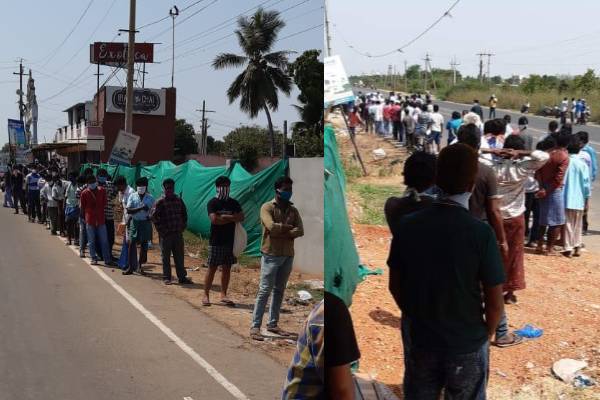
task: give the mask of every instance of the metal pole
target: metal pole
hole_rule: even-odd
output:
[[[286,147],[287,135],[287,128],[288,128],[287,124],[287,120],[284,120],[283,127],[282,149],[282,159],[286,159],[287,157]]]
[[[326,36],[327,52],[326,56],[331,56],[331,38],[329,25],[328,10],[328,4],[327,0],[325,0],[324,4],[325,12],[324,11],[325,19],[325,32]]]
[[[175,6],[169,10],[169,15],[171,16],[172,20],[172,68],[171,87],[174,87],[174,73],[175,51],[175,19],[179,14],[179,9]]]
[[[134,95],[133,91],[134,69],[135,38],[136,0],[130,0],[129,31],[128,49],[127,58],[127,83],[126,96],[125,119],[125,128],[126,132],[133,133],[133,103]]]
[[[205,108],[205,100],[203,100],[202,107],[202,136],[201,134],[202,150],[201,155],[205,155],[206,153],[205,145],[206,127]]]
[[[145,64],[146,64],[144,61],[143,65],[142,82],[142,88],[145,88],[145,79],[146,71]]]

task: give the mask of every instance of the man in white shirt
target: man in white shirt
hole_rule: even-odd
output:
[[[375,124],[375,131],[380,135],[385,135],[384,127],[383,122],[383,105],[380,100],[376,100],[375,104],[372,106],[372,110],[370,110],[370,112],[372,111],[373,117]]]
[[[431,128],[431,134],[432,146],[434,154],[438,154],[440,150],[440,146],[442,131],[444,124],[444,119],[443,115],[439,111],[439,105],[435,104],[433,107],[433,113],[431,114],[431,118],[433,122]]]
[[[566,122],[566,117],[568,109],[568,98],[566,97],[565,96],[561,103],[560,110],[560,120],[562,125],[564,125]]]

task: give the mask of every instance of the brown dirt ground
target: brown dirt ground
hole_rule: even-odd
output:
[[[237,268],[232,271],[228,295],[236,304],[235,308],[219,305],[220,293],[220,271],[216,274],[211,293],[211,301],[213,305],[209,307],[203,307],[201,303],[204,290],[204,277],[207,270],[203,265],[205,260],[190,255],[195,253],[186,247],[185,264],[189,277],[195,283],[183,286],[174,284],[167,287],[172,295],[185,301],[200,312],[204,313],[246,339],[244,343],[244,348],[259,348],[280,363],[286,366],[290,363],[297,344],[291,340],[279,339],[267,340],[263,342],[254,341],[248,337],[255,297],[258,289],[260,268],[258,264]],[[293,272],[288,284],[280,317],[280,328],[297,335],[315,303],[303,305],[293,301],[296,296],[295,285],[301,285],[304,280],[319,279],[318,277]],[[148,253],[148,263],[144,265],[144,270],[150,279],[156,280],[156,284],[162,285],[162,266],[159,247],[155,245]],[[115,249],[121,247],[120,241],[116,239],[119,243],[115,245]],[[174,267],[171,275],[176,278]],[[193,271],[196,267],[200,267],[198,271]],[[264,324],[268,314],[266,312]]]
[[[502,349],[492,347],[488,397],[493,400],[515,399],[520,400],[549,399],[600,399],[600,384],[590,389],[575,389],[553,377],[551,369],[553,363],[562,358],[584,359],[589,365],[583,372],[600,382],[600,293],[598,289],[600,280],[600,254],[587,252],[579,259],[567,259],[561,256],[546,257],[533,254],[525,254],[525,264],[527,289],[518,292],[519,304],[507,306],[510,329],[517,329],[528,323],[544,329],[543,336],[515,347]],[[403,355],[399,328],[401,313],[388,291],[386,262],[391,236],[387,227],[353,224],[353,232],[362,262],[370,268],[384,268],[384,276],[370,276],[356,288],[351,309],[352,316],[361,352],[359,371],[391,387],[402,399]],[[356,137],[358,146],[368,169],[368,176],[352,178],[352,182],[382,185],[398,185],[400,194],[403,189],[401,173],[406,152],[394,149],[388,142],[359,131]],[[338,135],[340,152],[347,162],[356,162],[355,151],[347,135]],[[349,192],[348,208],[351,219],[361,213],[356,196]],[[391,156],[381,161],[374,161],[370,155],[373,149],[382,147]],[[343,122],[333,113],[328,117],[340,133]]]

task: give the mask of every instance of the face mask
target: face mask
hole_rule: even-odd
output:
[[[525,125],[519,125],[519,130],[521,130],[521,131],[526,129],[528,127]]]
[[[107,179],[107,178],[103,176],[99,176],[101,177],[98,177],[98,181],[101,185],[102,184],[106,183]]]
[[[225,200],[229,198],[230,188],[229,186],[219,186],[221,187],[217,187],[217,198],[222,199],[220,200]]]
[[[94,190],[97,188],[97,183],[95,182],[93,183],[88,183],[88,185],[87,185],[89,189]]]
[[[286,201],[290,201],[290,200],[292,196],[292,192],[290,191],[284,191],[278,190],[279,198],[282,200]]]
[[[33,174],[36,174],[37,172],[36,168],[35,170],[34,168],[32,171]]]
[[[138,194],[142,195],[145,194],[146,191],[146,187],[144,186],[138,186],[137,189]]]

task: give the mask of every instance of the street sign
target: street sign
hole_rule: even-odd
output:
[[[337,56],[325,57],[324,60],[324,108],[346,103],[354,101],[355,97],[350,83],[348,79],[340,57],[336,55]]]
[[[13,145],[20,145],[24,146],[26,144],[25,137],[25,133],[24,122],[19,120],[8,119],[8,130],[10,141]]]
[[[114,66],[123,66],[127,64],[128,43],[112,42],[96,42],[90,45],[90,63],[95,64]],[[139,63],[153,63],[153,43],[136,43],[134,49],[134,62]]]
[[[130,165],[131,161],[132,160],[139,142],[140,138],[139,136],[120,130],[118,134],[117,138],[113,146],[109,159],[109,164]]]

